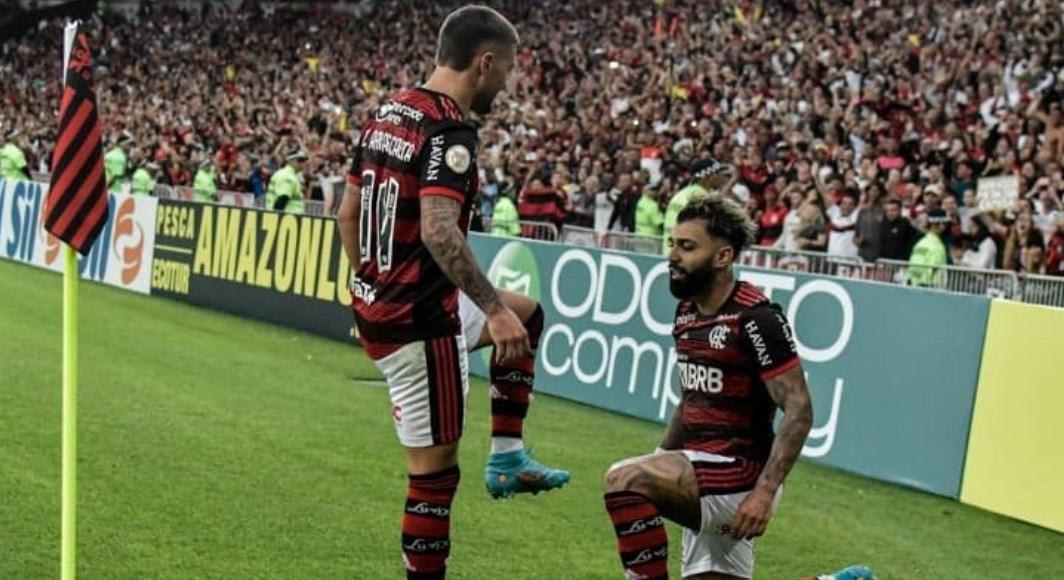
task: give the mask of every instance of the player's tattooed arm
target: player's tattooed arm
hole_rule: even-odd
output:
[[[357,270],[360,263],[359,240],[359,222],[361,206],[360,189],[352,184],[348,184],[337,215],[338,228],[344,250],[352,267]]]
[[[469,246],[458,225],[461,212],[461,205],[451,198],[435,195],[420,198],[422,241],[446,276],[489,316],[503,307],[502,303],[497,291],[481,271]]]
[[[799,456],[813,422],[813,412],[810,396],[802,368],[798,366],[767,381],[767,388],[773,400],[783,411],[783,416],[768,459],[757,484],[758,488],[774,494],[788,474]]]

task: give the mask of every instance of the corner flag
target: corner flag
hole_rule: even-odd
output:
[[[96,107],[95,93],[92,88],[91,55],[85,34],[78,34],[73,47],[64,56],[70,60],[65,69],[65,84],[61,99],[59,132],[52,158],[50,188],[45,207],[45,226],[48,231],[85,256],[107,220],[108,198],[105,182],[100,127]]]
[[[59,132],[52,158],[50,189],[45,204],[45,228],[64,242],[63,317],[61,560],[61,580],[72,580],[76,577],[77,447],[77,344],[78,305],[77,292],[78,274],[76,253],[87,254],[107,220],[109,197],[105,185],[100,126],[92,84],[92,62],[86,35],[77,35],[77,23],[65,27],[63,61],[64,80],[60,108]]]

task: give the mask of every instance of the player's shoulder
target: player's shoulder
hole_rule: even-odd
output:
[[[744,324],[751,320],[756,324],[785,324],[786,320],[781,306],[771,301],[762,291],[752,284],[741,282],[742,286],[736,292],[733,299],[733,304],[739,315],[740,322]]]
[[[734,291],[732,299],[735,306],[744,311],[752,310],[769,306],[772,304],[765,294],[756,286],[746,281],[739,281]]]
[[[416,117],[415,121],[428,125],[447,123],[465,124],[464,116],[456,102],[447,95],[421,87],[401,89],[392,96],[382,109],[390,105],[394,108],[406,113],[411,117]]]

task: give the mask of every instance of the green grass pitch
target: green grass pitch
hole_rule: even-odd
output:
[[[83,579],[202,578],[235,579],[402,578],[398,529],[406,478],[384,389],[353,380],[377,374],[358,348],[293,331],[91,284],[82,284],[79,482],[79,573]],[[757,579],[786,579],[866,562],[887,579],[1064,577],[1064,536],[938,498],[801,463],[790,478],[781,507],[759,547]],[[654,449],[662,427],[545,396],[533,404],[527,435],[540,458],[573,469],[573,482],[564,490],[501,502],[488,499],[481,474],[488,444],[488,402],[484,380],[474,380],[461,456],[464,475],[454,508],[452,579],[621,579],[612,533],[601,501],[601,475],[614,460]],[[0,261],[0,579],[55,578],[59,569],[60,434],[60,276],[21,265]],[[673,571],[678,574],[678,528],[671,526]]]

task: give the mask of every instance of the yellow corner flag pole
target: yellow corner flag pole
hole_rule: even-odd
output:
[[[76,577],[77,465],[77,379],[78,291],[77,252],[70,246],[64,243],[63,322],[63,378],[62,411],[62,510],[61,551],[61,580],[72,580]]]
[[[78,292],[77,252],[68,244],[64,243],[63,320],[62,444],[61,557],[61,580],[74,580],[76,576],[77,466],[77,382]],[[66,25],[64,32],[63,86],[65,86],[68,63],[77,29],[77,22]]]

